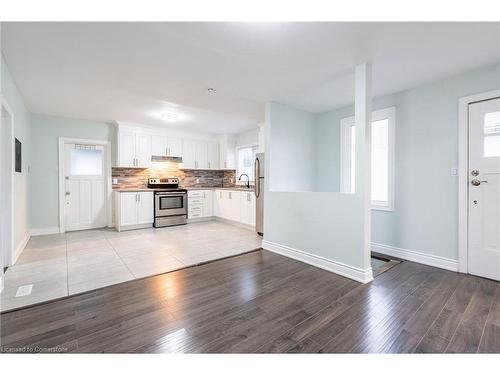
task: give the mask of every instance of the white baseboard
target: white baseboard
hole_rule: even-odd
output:
[[[254,226],[236,221],[231,220],[219,217],[213,217],[215,220],[216,221],[227,223],[232,225],[240,227],[246,229],[250,230],[255,231],[255,226]]]
[[[371,243],[371,249],[376,252],[390,256],[392,256],[410,261],[444,269],[452,271],[458,272],[458,261],[456,260],[428,254],[411,250],[399,248],[392,246],[375,243]]]
[[[49,227],[47,228],[34,228],[30,230],[30,235],[33,236],[44,235],[55,234],[59,234],[60,232],[60,228],[58,227]]]
[[[365,270],[319,256],[300,250],[294,249],[290,247],[264,240],[262,242],[262,247],[267,250],[292,258],[311,265],[346,277],[362,283],[367,283],[373,280],[373,276],[371,267]]]
[[[29,232],[27,232],[24,237],[21,241],[16,247],[13,259],[12,260],[12,265],[16,263],[19,257],[26,246],[31,236]]]

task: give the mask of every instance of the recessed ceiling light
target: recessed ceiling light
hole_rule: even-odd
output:
[[[209,88],[207,88],[207,92],[210,94],[214,94],[216,93],[216,89],[211,87]]]
[[[166,112],[166,113],[161,114],[160,118],[165,121],[168,122],[173,122],[177,121],[179,116],[175,113],[170,112]]]

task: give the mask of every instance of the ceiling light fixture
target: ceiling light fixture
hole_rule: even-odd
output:
[[[166,113],[161,114],[160,118],[165,121],[168,122],[173,122],[177,121],[179,117],[178,114],[170,112],[166,112]]]

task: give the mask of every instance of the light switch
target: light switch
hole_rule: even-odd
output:
[[[458,168],[451,168],[450,175],[453,176],[458,176]]]

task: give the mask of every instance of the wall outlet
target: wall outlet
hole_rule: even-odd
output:
[[[114,185],[118,184],[118,178],[113,178],[112,181],[113,186]]]
[[[230,178],[230,183],[233,184],[234,183],[234,179],[232,178]]]
[[[197,178],[196,181],[197,185],[200,181],[199,178]]]

